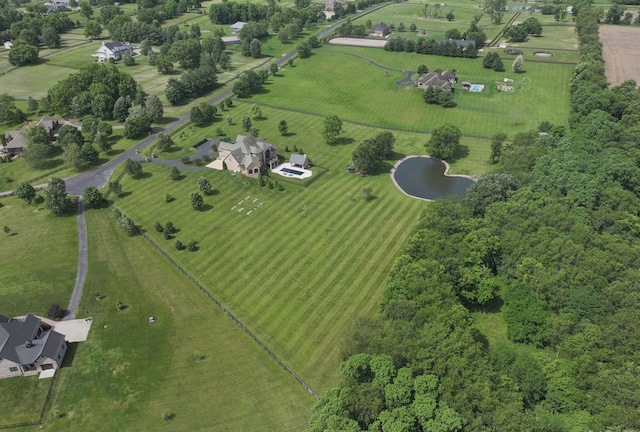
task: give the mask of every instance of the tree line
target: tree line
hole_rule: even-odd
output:
[[[640,362],[638,346],[640,339],[640,250],[636,220],[640,214],[640,169],[637,162],[640,145],[640,91],[632,80],[610,89],[605,78],[596,12],[586,2],[574,4],[581,57],[571,80],[571,108],[568,132],[545,123],[546,134],[537,130],[495,138],[495,172],[483,176],[464,197],[428,203],[413,233],[393,263],[378,315],[357,321],[341,347],[341,384],[322,395],[315,407],[307,431],[526,431],[629,430],[640,428]],[[483,335],[478,329],[487,317],[506,327],[506,338]]]

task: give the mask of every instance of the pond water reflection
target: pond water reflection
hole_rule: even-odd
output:
[[[424,156],[416,156],[404,159],[397,164],[391,174],[392,178],[397,186],[406,194],[410,196],[427,200],[434,200],[440,198],[444,198],[456,195],[465,196],[468,188],[474,183],[471,179],[461,176],[451,176],[445,175],[447,167],[443,161],[432,157]]]

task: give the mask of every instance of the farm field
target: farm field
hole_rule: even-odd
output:
[[[17,198],[3,198],[0,202],[0,223],[11,228],[12,235],[7,236],[3,233],[0,237],[0,259],[2,263],[2,272],[0,272],[0,297],[1,313],[6,316],[15,316],[30,313],[46,316],[49,307],[55,302],[66,308],[76,279],[77,263],[77,235],[76,220],[75,216],[53,217],[44,207],[42,203],[29,206],[23,201]]]
[[[347,124],[341,145],[327,146],[313,130],[320,130],[322,118],[285,112],[263,110],[266,121],[255,122],[262,135],[282,150],[285,146],[302,148],[323,173],[307,187],[297,187],[283,180],[286,191],[258,187],[254,179],[235,177],[224,171],[185,172],[185,178],[179,181],[169,180],[169,167],[156,164],[144,165],[149,177],[135,181],[125,176],[122,182],[125,195],[114,203],[138,223],[167,251],[258,336],[317,392],[323,391],[336,382],[340,340],[358,317],[372,314],[379,304],[388,270],[398,249],[403,243],[424,204],[403,195],[393,184],[387,173],[365,178],[346,174],[351,153],[359,141],[375,134],[371,129]],[[188,203],[189,194],[197,190],[197,179],[201,174],[210,179],[215,193],[204,198],[209,210],[195,213]],[[424,139],[415,140],[420,136],[399,134],[395,157],[423,152]],[[167,241],[152,229],[156,221],[172,221],[180,231],[173,240]],[[248,196],[266,204],[250,215],[230,209]],[[271,130],[275,129],[280,118],[288,119],[291,137],[281,138],[261,123],[273,123]],[[175,252],[173,245],[176,239],[185,243],[195,239],[201,249],[197,253]],[[370,186],[375,199],[367,203],[359,197],[364,185]],[[165,203],[165,191],[175,198],[174,202]]]
[[[569,100],[568,83],[574,66],[536,62],[525,62],[526,73],[518,74],[508,71],[499,73],[482,68],[482,59],[464,59],[406,53],[392,53],[381,49],[335,46],[325,45],[310,57],[296,63],[295,67],[281,73],[283,77],[268,85],[265,92],[252,96],[252,101],[301,110],[306,110],[324,115],[334,113],[345,119],[377,125],[420,131],[429,131],[446,123],[458,124],[464,134],[489,137],[498,131],[510,134],[536,128],[543,119],[560,124],[566,123]],[[426,64],[430,70],[456,69],[460,80],[487,85],[484,93],[472,93],[458,90],[454,97],[457,107],[450,109],[425,104],[420,90],[395,85],[396,81],[406,78],[407,73],[392,71],[387,73],[382,69],[356,57],[358,55],[395,69],[416,71],[419,64]],[[509,78],[516,80],[516,91],[511,93],[495,91],[494,82]],[[333,80],[325,80],[326,76],[332,76]]]
[[[142,237],[126,238],[112,222],[109,210],[91,210],[86,213],[89,238],[89,270],[79,311],[79,316],[94,316],[94,322],[87,342],[72,345],[65,361],[67,365],[57,372],[54,395],[48,407],[65,415],[59,420],[49,413],[42,430],[89,430],[132,431],[157,430],[163,427],[181,431],[204,430],[247,431],[259,424],[268,430],[300,431],[307,421],[314,398],[274,361],[249,337],[161,256]],[[16,389],[11,385],[22,380],[15,378],[0,381],[0,389]],[[120,300],[128,306],[124,311],[116,311],[115,304]],[[166,413],[175,415],[169,423],[162,420]],[[100,301],[95,300],[95,291],[106,297]],[[149,315],[158,318],[152,325],[147,322]],[[21,389],[25,397],[31,394],[28,388]],[[204,357],[196,363],[196,356]]]
[[[635,42],[640,35],[640,28],[617,25],[601,25],[599,28],[599,34],[603,49],[606,76],[611,85],[615,86],[627,80],[632,79],[640,83],[640,50]]]

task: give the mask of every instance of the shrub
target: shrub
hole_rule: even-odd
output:
[[[156,220],[155,227],[156,232],[162,232],[164,231],[164,227],[158,222]]]
[[[59,320],[63,318],[65,314],[66,311],[58,304],[52,304],[49,309],[48,312],[48,316],[50,319]]]
[[[180,242],[182,241],[176,240],[175,244],[175,248],[178,250],[182,250],[184,247],[182,243]]]
[[[197,242],[193,241],[190,241],[187,246],[188,251],[193,252],[197,250]]]

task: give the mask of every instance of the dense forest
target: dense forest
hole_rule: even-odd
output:
[[[341,384],[320,396],[306,431],[379,431],[384,432],[451,431],[620,431],[640,428],[640,247],[636,241],[640,232],[640,93],[632,80],[610,89],[606,80],[596,14],[587,2],[574,6],[582,58],[571,79],[571,109],[568,133],[541,134],[537,131],[518,134],[504,144],[496,139],[493,157],[497,169],[470,188],[466,198],[442,200],[427,204],[414,233],[394,261],[378,316],[357,322],[342,346]],[[498,327],[505,326],[507,337],[482,334],[477,318],[498,317]]]

